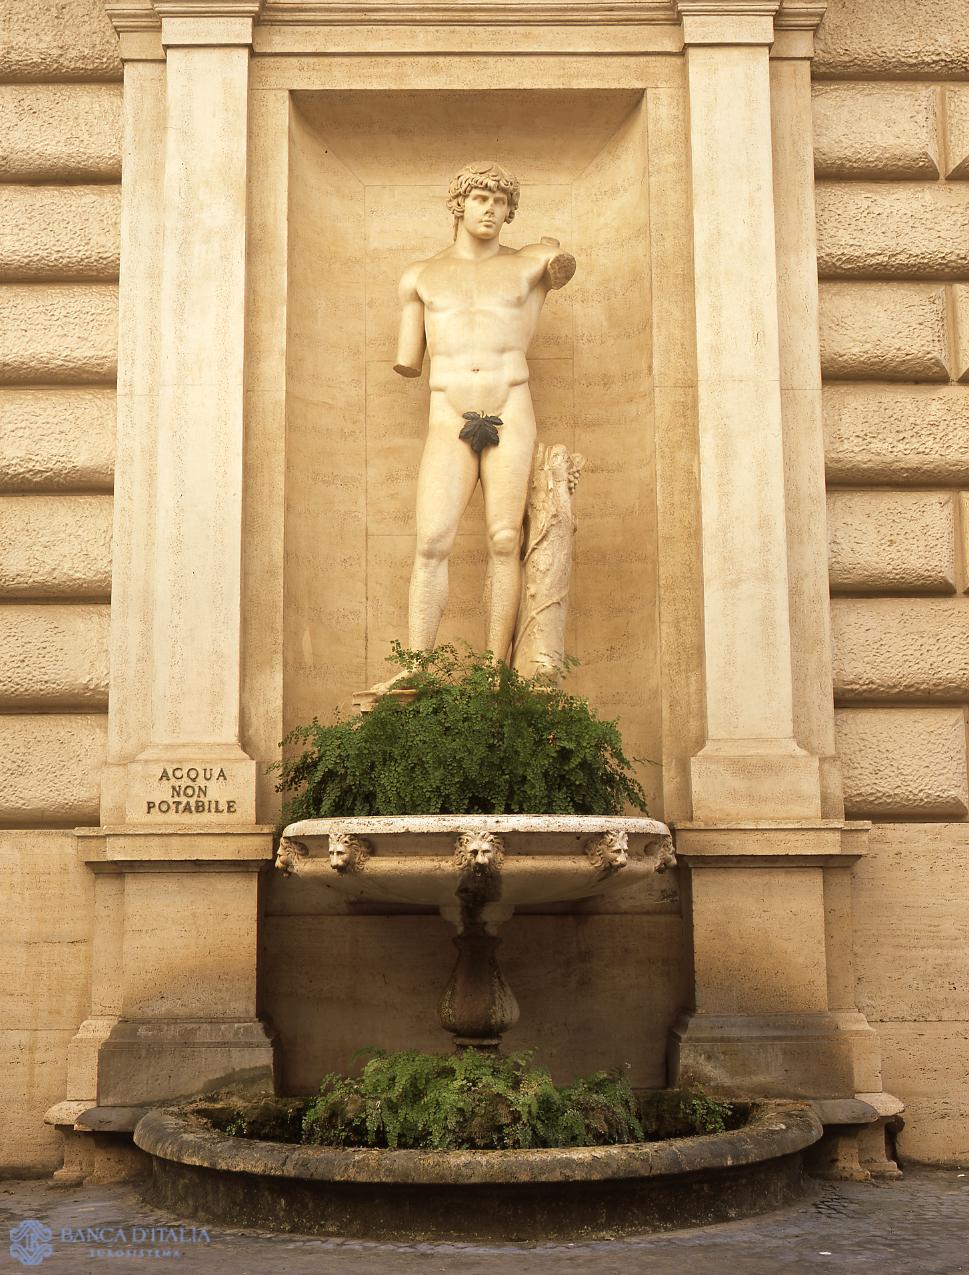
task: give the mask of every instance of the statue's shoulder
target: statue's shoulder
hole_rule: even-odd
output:
[[[416,289],[421,277],[429,268],[449,255],[449,250],[447,248],[432,256],[412,263],[406,268],[401,277],[400,285],[401,291]]]

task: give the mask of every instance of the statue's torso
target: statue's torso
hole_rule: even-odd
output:
[[[472,409],[500,413],[512,389],[528,381],[526,354],[544,301],[545,291],[539,285],[546,265],[541,257],[508,250],[481,262],[443,254],[430,260],[418,275],[417,290],[424,304],[425,328],[430,364],[430,390],[443,392],[456,412]]]

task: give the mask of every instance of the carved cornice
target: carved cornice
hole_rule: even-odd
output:
[[[423,26],[492,26],[517,25],[596,26],[666,24],[676,21],[675,0],[553,0],[484,0],[480,3],[469,4],[460,0],[411,0],[402,4],[387,0],[372,3],[367,0],[266,0],[260,19],[260,25]]]
[[[153,0],[155,10],[161,18],[222,18],[226,17],[257,18],[262,6],[262,0]]]
[[[780,30],[797,30],[814,31],[821,22],[827,7],[827,0],[782,0],[782,5],[775,19],[775,27]]]
[[[109,0],[105,0],[105,7],[110,20],[119,36],[127,33],[160,30],[161,20],[150,0]]]
[[[677,0],[676,9],[677,17],[774,17],[781,5],[781,0]]]

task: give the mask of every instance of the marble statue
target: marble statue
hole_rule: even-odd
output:
[[[410,588],[408,646],[422,650],[433,649],[448,597],[448,562],[461,518],[479,481],[483,491],[489,555],[485,589],[487,647],[503,660],[510,656],[520,604],[522,530],[536,441],[536,424],[528,383],[526,353],[549,290],[564,287],[575,273],[575,259],[550,237],[515,250],[500,243],[502,227],[513,220],[519,203],[519,182],[496,163],[467,164],[450,183],[448,207],[454,218],[454,242],[431,258],[408,266],[399,285],[402,310],[395,370],[404,377],[420,376],[426,350],[429,357],[430,402],[428,432],[418,477],[415,558]]]

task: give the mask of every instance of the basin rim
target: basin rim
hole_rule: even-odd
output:
[[[141,1118],[134,1132],[134,1144],[155,1158],[219,1171],[307,1181],[418,1186],[540,1183],[623,1180],[683,1176],[756,1164],[798,1153],[821,1138],[824,1126],[808,1104],[783,1100],[755,1102],[748,1123],[738,1130],[651,1143],[573,1148],[437,1151],[334,1148],[240,1138],[218,1132],[199,1116],[178,1108],[154,1109]]]
[[[392,834],[455,834],[467,831],[498,833],[557,833],[583,835],[621,831],[635,835],[645,835],[652,840],[667,840],[671,835],[669,828],[661,822],[642,816],[518,814],[511,815],[455,814],[443,815],[415,814],[416,815],[353,816],[307,819],[288,824],[281,836],[294,840],[334,834],[373,836]]]

